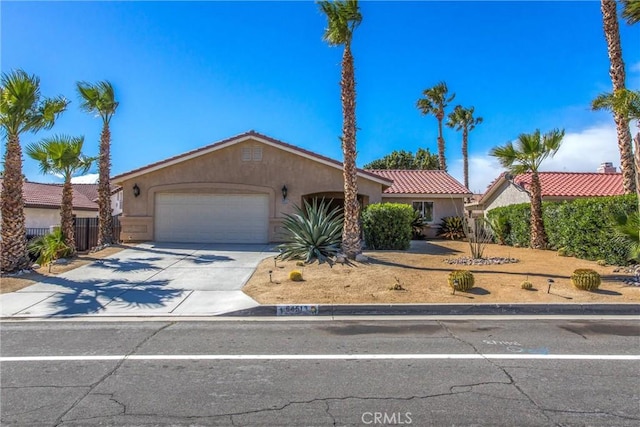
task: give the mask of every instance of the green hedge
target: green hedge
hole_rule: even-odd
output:
[[[614,223],[614,216],[623,213],[627,214],[637,210],[637,199],[635,195],[578,199],[568,202],[543,202],[543,219],[548,238],[550,248],[556,250],[560,248],[565,248],[568,254],[584,259],[593,260],[605,259],[609,264],[619,265],[627,264],[626,251],[623,245],[614,238],[612,227]],[[497,208],[492,210],[488,213],[488,217],[504,216],[510,226],[510,232],[505,240],[508,245],[528,247],[530,240],[530,205],[527,203]]]
[[[409,248],[412,235],[412,223],[414,216],[414,210],[410,205],[394,203],[378,203],[366,206],[362,214],[363,220],[363,227],[366,244],[369,249],[390,250],[405,250]]]

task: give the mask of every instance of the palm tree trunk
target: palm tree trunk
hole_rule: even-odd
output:
[[[5,272],[11,272],[28,267],[30,261],[27,253],[26,230],[24,208],[22,164],[22,153],[18,135],[8,135],[4,163],[4,176],[2,181],[1,200],[1,210],[2,220],[1,237],[2,243],[0,269]]]
[[[625,67],[622,54],[617,13],[617,2],[614,0],[601,0],[601,11],[603,16],[604,32],[607,44],[608,54],[610,61],[610,69],[609,73],[611,78],[614,93],[618,90],[625,88]],[[636,190],[634,161],[632,150],[632,138],[629,126],[629,120],[622,115],[614,111],[614,119],[616,126],[622,174],[623,176],[623,187],[626,194],[633,194]]]
[[[533,249],[543,249],[547,247],[547,238],[544,226],[542,213],[541,184],[537,171],[532,171],[531,190],[531,231],[530,244]]]
[[[341,95],[343,114],[342,144],[344,159],[343,166],[344,188],[344,221],[342,237],[342,249],[347,257],[353,259],[361,253],[360,226],[359,220],[360,208],[357,198],[358,191],[356,161],[356,118],[355,114],[356,98],[353,58],[349,43],[345,43],[342,64],[341,87]]]
[[[112,214],[110,194],[110,185],[109,181],[110,177],[110,130],[108,124],[104,123],[101,135],[99,162],[98,202],[99,212],[98,240],[97,244],[100,246],[113,243],[112,226]]]
[[[67,175],[65,178],[65,182],[63,186],[61,209],[61,228],[64,238],[65,243],[71,250],[71,255],[75,254],[76,250],[73,221],[73,190],[71,182],[71,176]]]
[[[442,113],[438,113],[436,117],[438,121],[438,137],[437,141],[438,145],[438,152],[439,166],[440,170],[447,170],[445,154],[445,142],[443,136],[442,119],[443,121],[444,116]]]
[[[466,126],[463,128],[462,143],[463,167],[464,182],[464,186],[469,189],[469,182],[468,149],[468,129]]]

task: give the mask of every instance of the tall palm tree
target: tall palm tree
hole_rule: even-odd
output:
[[[438,121],[438,136],[437,140],[438,144],[439,168],[446,171],[447,170],[445,154],[445,142],[443,135],[442,122],[445,116],[445,109],[448,105],[455,97],[455,93],[448,97],[448,89],[445,82],[440,82],[434,86],[423,91],[424,98],[419,99],[416,105],[423,115],[434,115]]]
[[[41,173],[46,174],[62,175],[64,179],[61,206],[61,229],[65,243],[70,249],[71,254],[75,254],[75,240],[73,222],[73,188],[71,182],[72,176],[76,174],[86,174],[96,158],[86,157],[82,152],[84,137],[73,137],[62,135],[44,139],[38,143],[29,144],[26,148],[27,155],[39,162]]]
[[[27,132],[36,132],[42,129],[50,129],[60,113],[66,109],[68,101],[61,97],[49,98],[42,98],[40,92],[40,79],[34,75],[29,75],[24,71],[19,69],[8,73],[2,73],[0,89],[0,127],[7,137],[1,195],[1,214],[2,218],[1,233],[2,248],[1,252],[0,269],[6,272],[14,271],[27,267],[29,263],[27,249],[23,191],[22,150],[20,144],[20,134]]]
[[[457,105],[452,112],[448,115],[449,120],[447,123],[448,126],[457,130],[462,130],[462,148],[463,162],[464,184],[466,188],[469,188],[468,153],[468,134],[479,124],[483,122],[483,118],[481,117],[473,118],[474,111],[474,107],[467,108]]]
[[[119,104],[115,99],[113,86],[107,81],[101,81],[95,84],[84,82],[77,82],[77,90],[80,97],[80,108],[88,113],[97,114],[101,117],[103,124],[100,140],[99,161],[98,202],[99,209],[98,246],[114,243],[112,227],[112,212],[110,194],[110,169],[111,165],[110,154],[111,135],[110,130],[110,121]]]
[[[341,77],[341,93],[343,120],[342,134],[341,138],[343,153],[344,201],[344,221],[342,237],[342,249],[346,256],[353,259],[361,252],[361,236],[359,219],[360,207],[357,197],[358,192],[357,181],[356,156],[356,88],[353,56],[351,50],[351,43],[354,31],[360,23],[362,19],[357,0],[339,0],[337,1],[322,1],[318,3],[320,8],[327,18],[327,26],[324,33],[323,38],[330,46],[344,46],[343,51]]]
[[[632,25],[640,22],[640,0],[622,0],[622,4],[623,8],[622,15],[627,21],[628,25]]]
[[[495,147],[490,151],[490,155],[496,157],[502,165],[513,175],[531,173],[530,197],[531,201],[531,227],[530,246],[535,249],[544,249],[547,245],[547,238],[542,217],[542,209],[541,186],[538,173],[541,163],[549,156],[553,157],[560,147],[565,131],[556,129],[543,135],[537,130],[531,134],[520,134],[515,146],[512,141],[503,146]]]
[[[610,62],[610,68],[609,72],[614,92],[625,89],[625,67],[622,54],[617,13],[617,4],[616,0],[601,0],[601,10],[603,17],[603,24]],[[623,174],[623,186],[625,193],[632,194],[636,191],[635,178],[634,162],[632,150],[632,139],[629,127],[629,121],[622,115],[614,112],[614,119],[616,126],[622,174]]]

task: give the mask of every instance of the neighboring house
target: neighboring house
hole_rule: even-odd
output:
[[[124,241],[143,241],[148,240],[181,242],[266,243],[280,240],[283,215],[293,212],[293,207],[311,198],[333,199],[336,204],[343,203],[343,168],[340,162],[252,131],[113,177],[111,181],[123,188],[123,214],[120,219],[122,229],[120,238]],[[410,175],[399,174],[395,179],[400,182],[399,175],[406,176],[405,186],[399,187],[396,193],[384,193],[395,185],[392,179],[378,173],[358,169],[358,198],[362,205],[388,200],[414,202],[424,202],[422,210],[432,208],[435,221],[440,211],[439,203],[443,201],[442,212],[450,212],[445,201],[448,196],[435,190],[422,194],[414,193],[415,188],[406,186],[414,182]],[[444,174],[438,174],[445,182]]]
[[[543,201],[557,201],[572,200],[579,198],[623,195],[622,174],[617,172],[611,163],[603,163],[596,172],[539,172],[541,191]],[[511,177],[503,172],[498,178],[491,183],[479,201],[465,205],[466,209],[475,212],[480,211],[487,212],[498,207],[530,202],[530,194],[531,173]]]
[[[60,223],[60,210],[62,198],[62,184],[44,183],[38,183],[27,181],[23,182],[23,193],[25,204],[25,222],[26,228],[48,228],[52,226],[58,226]],[[98,215],[97,192],[97,184],[73,184],[73,213],[76,217],[81,218],[89,217],[94,218]],[[112,203],[121,197],[122,192],[117,189],[112,195]],[[114,208],[114,215],[117,214]]]
[[[443,217],[454,216],[462,216],[464,212],[464,198],[472,195],[470,191],[446,172],[439,170],[369,170],[373,173],[393,181],[391,187],[385,189],[382,195],[382,202],[404,203],[412,205],[414,209],[422,213],[423,217],[428,223],[423,232],[427,238],[436,237],[439,223]]]

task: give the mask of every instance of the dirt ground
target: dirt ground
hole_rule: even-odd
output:
[[[369,259],[366,263],[337,264],[333,266],[315,263],[300,268],[295,261],[279,261],[274,264],[274,257],[263,261],[245,287],[244,292],[263,304],[366,303],[499,303],[640,303],[640,287],[626,285],[622,279],[631,275],[615,271],[615,266],[599,266],[596,262],[558,256],[555,251],[545,251],[488,244],[484,257],[496,257],[517,258],[519,262],[510,264],[461,266],[447,264],[445,260],[470,255],[468,243],[458,241],[434,240],[419,243],[419,248],[408,251],[378,251],[364,252]],[[602,275],[602,283],[598,291],[591,292],[578,290],[571,285],[570,276],[576,268],[592,268]],[[475,287],[468,292],[456,291],[454,296],[447,282],[447,274],[454,269],[466,269],[471,271],[475,278]],[[294,282],[287,278],[292,269],[302,271],[304,282]],[[534,289],[524,291],[520,286],[525,279],[532,282]],[[398,282],[404,290],[390,290]],[[547,294],[549,278],[555,280]]]
[[[29,273],[18,276],[8,275],[3,275],[0,279],[0,293],[14,292],[37,282],[43,276],[54,276],[59,274],[79,267],[87,264],[93,261],[107,257],[127,248],[125,245],[115,245],[93,253],[81,254],[70,260],[69,264],[55,264],[51,266],[51,272],[49,272],[49,266],[42,267]]]

